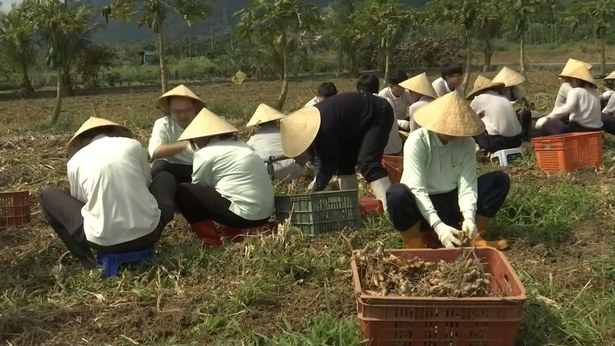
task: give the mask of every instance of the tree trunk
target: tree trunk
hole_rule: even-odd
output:
[[[385,57],[384,76],[384,80],[385,84],[387,84],[389,80],[390,70],[390,50],[391,50],[388,44],[387,44],[384,49],[385,49]]]
[[[63,93],[64,83],[64,78],[62,70],[62,67],[58,67],[60,68],[57,68],[57,88],[56,105],[50,123],[52,124],[50,125],[55,125],[59,117],[61,109]]]
[[[601,33],[600,37],[601,41],[601,61],[602,73],[605,74],[607,73],[606,64],[606,30],[602,30]]]
[[[487,72],[491,71],[491,64],[493,53],[492,45],[491,44],[490,40],[485,40],[484,57],[484,61],[483,72]]]
[[[287,40],[286,33],[284,33],[281,41],[281,45],[283,64],[283,83],[282,90],[279,97],[276,107],[279,110],[281,110],[285,102],[288,90],[289,78],[289,61],[288,44]]]
[[[191,35],[191,27],[189,27],[188,36],[188,45],[189,61],[193,60],[192,59],[192,52]]]
[[[348,53],[349,72],[351,76],[352,77],[356,78],[360,76],[360,71],[357,65],[356,58],[356,54],[353,52],[349,52],[351,53]]]
[[[525,63],[525,33],[522,33],[520,37],[520,70],[522,74],[525,74],[526,70]]]
[[[162,27],[162,22],[157,33],[157,46],[159,61],[160,70],[161,78],[161,90],[164,94],[168,89],[168,73],[166,64],[165,59],[164,45]]]
[[[71,75],[70,70],[70,65],[67,65],[63,67],[63,79],[64,77],[63,86],[63,92],[67,93],[70,97],[74,95],[74,89],[72,83]]]
[[[471,50],[470,43],[469,33],[467,32],[466,31],[464,40],[466,52],[465,73],[464,79],[462,85],[462,89],[465,91],[469,90],[468,89],[469,80],[471,72],[471,62],[472,54]]]
[[[27,98],[31,96],[32,96],[34,90],[33,89],[29,75],[28,71],[28,67],[27,64],[23,64],[22,67],[22,76],[23,88],[24,96]]]

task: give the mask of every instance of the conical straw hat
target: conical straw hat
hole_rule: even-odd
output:
[[[430,83],[426,73],[422,73],[415,76],[399,84],[402,87],[416,93],[430,97],[436,99],[437,95],[431,83]]]
[[[126,127],[110,121],[105,119],[95,117],[91,117],[86,121],[85,121],[71,139],[67,145],[67,154],[69,159],[84,146],[81,140],[81,135],[91,130],[96,128],[107,127],[111,127],[114,131],[114,135],[118,137],[122,137],[133,138],[134,136],[132,132]]]
[[[560,77],[564,77],[573,78],[585,81],[592,84],[597,87],[598,87],[598,83],[597,82],[584,64],[577,67],[579,68],[565,74],[563,72],[560,76]]]
[[[504,83],[506,87],[512,87],[524,83],[526,80],[525,76],[507,67],[503,67],[501,71],[495,76],[492,82],[497,83]]]
[[[281,113],[275,109],[265,104],[260,104],[253,115],[249,121],[245,126],[248,127],[254,126],[277,120],[284,118],[284,114]]]
[[[615,80],[615,71],[612,72],[607,76],[603,79],[606,80]]]
[[[504,87],[505,85],[506,84],[500,82],[500,83],[493,82],[487,78],[481,75],[479,75],[475,81],[473,89],[470,93],[467,94],[466,98],[469,99],[479,93],[486,90],[493,88],[500,87]]]
[[[282,147],[284,155],[288,157],[297,157],[306,151],[313,142],[319,132],[321,121],[320,111],[314,106],[303,108],[280,120],[281,126],[281,131]]]
[[[197,115],[187,128],[183,132],[178,141],[187,140],[218,135],[239,132],[236,128],[224,119],[205,108],[203,108]]]
[[[430,131],[441,134],[459,137],[475,136],[485,132],[485,125],[475,112],[472,109],[469,104],[459,93],[455,91],[445,95],[420,108],[415,115],[416,122],[422,127]]]
[[[197,113],[201,111],[201,109],[205,107],[205,103],[193,92],[189,88],[182,84],[165,93],[155,102],[155,106],[165,114],[170,116],[170,108],[169,101],[171,97],[176,96],[184,97],[189,98],[195,101],[197,105],[196,110]]]
[[[576,59],[570,58],[562,71],[560,75],[565,75],[570,73],[577,69],[578,67],[583,66],[590,70],[592,69],[592,65]]]

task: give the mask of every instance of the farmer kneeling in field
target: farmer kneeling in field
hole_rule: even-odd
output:
[[[234,137],[239,130],[204,107],[178,140],[181,141],[190,141],[195,150],[192,183],[180,183],[177,188],[176,201],[178,207],[204,245],[217,246],[221,245],[220,236],[213,221],[232,228],[247,228],[256,227],[266,224],[273,213],[274,205],[274,190],[263,161],[248,145]]]
[[[414,100],[418,100],[408,107],[409,126],[411,132],[419,128],[419,127],[414,118],[417,110],[428,104],[437,98],[436,93],[428,79],[426,73],[422,73],[407,80],[401,83],[400,86],[408,90]]]
[[[557,107],[548,115],[539,119],[536,124],[536,129],[543,129],[547,135],[554,135],[573,132],[582,132],[601,131],[603,126],[600,101],[597,91],[598,85],[585,65],[580,65],[575,70],[569,71],[565,71],[560,77],[567,79],[571,85],[572,89],[567,93],[565,104]]]
[[[504,83],[495,83],[479,74],[474,84],[474,89],[467,96],[468,99],[473,99],[470,105],[473,110],[481,119],[485,126],[486,131],[474,137],[475,140],[479,147],[487,152],[494,153],[500,150],[520,147],[522,143],[521,133],[522,129],[514,108],[506,97],[501,94],[505,86]]]
[[[338,93],[337,89],[334,83],[330,82],[323,82],[319,87],[317,91],[317,96],[316,96],[305,104],[304,108],[305,107],[313,106],[319,102],[329,97],[337,95]]]
[[[450,63],[443,66],[441,70],[441,77],[435,80],[432,84],[437,96],[440,97],[458,89],[461,85],[463,81],[463,69],[460,64],[454,63]]]
[[[384,99],[370,93],[350,92],[337,95],[327,99],[312,107],[303,108],[281,120],[282,147],[285,155],[289,157],[297,157],[310,150],[314,155],[315,181],[312,191],[322,191],[327,185],[334,174],[340,175],[340,186],[342,190],[357,189],[358,185],[355,170],[357,164],[361,173],[371,187],[377,199],[381,200],[386,210],[385,194],[390,185],[387,172],[381,165],[384,150],[394,118],[393,111],[388,102]]]
[[[166,115],[155,122],[149,142],[148,150],[151,158],[153,160],[152,173],[154,177],[161,172],[167,171],[174,175],[178,183],[191,181],[193,157],[193,151],[188,142],[177,142],[178,139],[200,110],[205,106],[203,101],[187,87],[180,85],[161,96],[156,103],[156,107]]]
[[[522,128],[521,136],[524,141],[529,140],[532,123],[532,118],[531,110],[532,106],[526,98],[524,88],[523,90],[522,85],[526,80],[525,76],[505,66],[496,76],[492,81],[495,83],[504,83],[505,87],[503,94],[513,105],[519,104],[521,106],[516,111],[517,116]]]
[[[91,268],[96,266],[91,247],[99,252],[124,252],[140,250],[153,246],[159,239],[166,224],[173,219],[176,182],[173,176],[167,172],[160,173],[152,180],[146,152],[138,141],[134,140],[132,132],[125,127],[103,119],[92,117],[83,124],[68,144],[68,156],[67,173],[70,186],[70,194],[56,187],[46,187],[41,194],[40,205],[49,223],[73,255],[79,259],[84,266]]]
[[[498,171],[486,174],[477,179],[474,136],[484,132],[485,126],[463,98],[456,91],[432,102],[418,111],[416,115],[416,121],[422,128],[412,133],[406,142],[404,149],[404,169],[401,183],[393,185],[387,192],[388,212],[395,228],[399,230],[406,248],[422,248],[426,246],[421,229],[422,225],[434,230],[443,246],[450,248],[463,245],[460,227],[474,246],[490,246],[502,249],[508,246],[506,241],[487,241],[483,239],[488,230],[489,222],[496,214],[506,199],[510,186],[510,180],[505,173]]]
[[[250,120],[245,127],[257,127],[254,133],[249,139],[247,143],[261,158],[264,162],[273,157],[279,157],[283,156],[282,143],[280,132],[279,120],[285,116],[278,111],[264,104],[260,104]],[[303,175],[303,167],[293,159],[288,159],[280,161],[273,162],[273,170],[274,178],[278,180],[293,180],[299,178]]]

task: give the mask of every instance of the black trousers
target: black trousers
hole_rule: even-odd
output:
[[[236,228],[245,228],[261,226],[268,222],[269,218],[261,220],[247,220],[235,214],[229,210],[231,202],[225,198],[213,188],[199,184],[182,183],[177,186],[176,203],[179,209],[189,223],[192,224],[206,220],[212,220],[224,225]]]
[[[531,137],[532,119],[532,115],[530,110],[526,109],[522,109],[522,110],[517,111],[517,117],[520,123],[521,123],[522,129],[521,137],[523,141],[529,141],[530,137]]]
[[[484,133],[474,137],[475,141],[479,146],[482,149],[486,150],[491,153],[506,149],[517,148],[521,146],[522,142],[522,136],[520,135],[513,137],[507,137],[496,135],[489,135],[486,131]]]
[[[421,214],[414,196],[408,187],[404,184],[396,184],[391,186],[387,193],[388,212],[395,228],[400,231],[405,231],[420,221],[423,228],[431,227]],[[493,218],[502,206],[508,194],[510,187],[510,180],[507,174],[500,171],[495,171],[479,177],[478,184],[477,215]],[[458,202],[458,191],[454,190],[446,193],[430,195],[430,198],[442,222],[452,227],[458,227],[463,220],[463,216],[460,210]]]
[[[601,118],[603,123],[603,130],[608,133],[614,135],[615,135],[615,115],[611,115],[603,113]]]
[[[175,178],[178,183],[190,183],[192,180],[193,165],[189,165],[169,163],[168,161],[164,160],[157,160],[153,162],[152,169],[152,177],[156,177],[159,173],[164,172],[168,172],[172,174]]]
[[[567,133],[578,132],[587,132],[602,131],[603,128],[590,128],[584,127],[573,121],[568,121],[568,119],[562,120],[556,119],[550,121],[546,123],[543,129],[546,135],[555,135]]]
[[[169,172],[164,172],[157,175],[148,189],[155,198],[161,211],[160,221],[156,229],[149,234],[131,241],[110,246],[102,246],[87,241],[83,227],[83,217],[80,210],[85,205],[65,191],[55,187],[48,187],[43,190],[40,196],[40,202],[41,208],[46,218],[58,236],[73,255],[88,267],[95,266],[94,258],[91,248],[96,249],[99,253],[114,252],[123,252],[140,250],[154,245],[159,239],[166,224],[172,220],[174,215],[174,197],[177,184],[174,177]]]

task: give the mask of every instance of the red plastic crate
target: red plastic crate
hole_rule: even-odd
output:
[[[537,166],[541,169],[548,172],[570,172],[579,169],[593,166],[598,167],[603,164],[603,132],[582,132],[534,138],[532,142],[536,154]]]
[[[503,253],[493,248],[477,248],[473,250],[485,265],[486,270],[494,276],[491,282],[492,288],[502,297],[452,298],[430,297],[371,296],[363,292],[356,259],[361,251],[354,251],[351,263],[358,315],[360,322],[362,335],[369,340],[369,346],[451,346],[489,346],[493,345],[510,346],[515,345],[519,327],[527,300],[525,289]],[[417,257],[427,261],[452,261],[463,254],[463,249],[414,249],[412,250],[386,250],[385,252],[401,257]]]
[[[0,228],[13,227],[22,226],[30,222],[31,218],[30,210],[29,191],[23,191],[21,192],[0,192]]]
[[[403,171],[403,156],[396,156],[384,155],[382,161],[382,166],[387,170],[389,178],[392,184],[396,184],[400,183]]]

